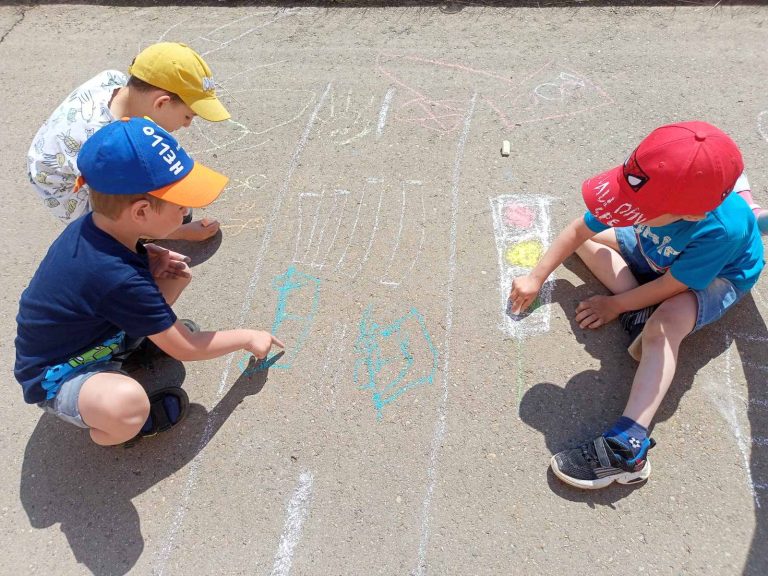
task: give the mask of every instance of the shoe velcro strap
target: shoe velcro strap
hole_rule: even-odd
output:
[[[607,453],[606,444],[605,439],[601,436],[594,440],[594,444],[596,453],[601,466],[604,467],[611,467],[612,465],[611,461]]]

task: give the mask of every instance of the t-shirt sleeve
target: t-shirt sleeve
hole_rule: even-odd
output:
[[[599,233],[610,228],[610,227],[603,223],[598,220],[594,215],[587,211],[584,216],[584,221],[587,227],[595,233]]]
[[[151,280],[139,274],[136,274],[114,288],[104,296],[97,311],[106,319],[122,329],[130,337],[144,337],[160,333],[169,328],[176,322],[177,317],[166,301],[156,284]]]
[[[673,277],[687,286],[695,290],[705,289],[722,271],[732,258],[734,246],[724,238],[712,237],[703,237],[695,240],[688,244],[671,266],[670,271]]]

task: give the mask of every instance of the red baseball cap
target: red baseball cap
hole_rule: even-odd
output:
[[[582,185],[582,195],[589,211],[603,223],[612,227],[629,226],[653,219],[664,214],[685,215],[703,214],[716,208],[733,188],[738,177],[743,171],[743,161],[740,151],[732,139],[718,128],[700,120],[666,125],[656,129],[640,143],[624,164],[586,180]]]

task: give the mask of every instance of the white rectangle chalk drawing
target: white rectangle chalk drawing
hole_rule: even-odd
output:
[[[549,198],[529,195],[502,195],[495,198],[489,198],[493,217],[494,231],[498,255],[502,322],[501,329],[509,335],[520,338],[530,335],[549,331],[551,292],[550,276],[543,286],[529,313],[513,316],[508,307],[508,297],[513,279],[527,274],[533,269],[549,246],[550,240]]]

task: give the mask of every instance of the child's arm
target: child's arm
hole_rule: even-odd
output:
[[[149,336],[150,340],[170,356],[180,361],[206,360],[222,356],[231,352],[242,350],[252,353],[256,358],[261,359],[265,358],[273,345],[284,348],[284,344],[270,333],[265,331],[246,329],[240,329],[216,331],[191,332],[184,324],[177,320],[174,325],[162,332]]]
[[[577,313],[575,318],[581,328],[597,328],[615,319],[622,312],[641,309],[664,301],[689,289],[690,287],[674,278],[669,271],[662,276],[652,281],[622,293],[610,296],[593,296],[580,303],[576,309]]]
[[[527,308],[535,299],[541,287],[549,275],[584,242],[596,234],[586,224],[583,217],[576,218],[561,232],[536,266],[528,275],[513,279],[509,300],[512,304],[512,313],[518,314]]]

